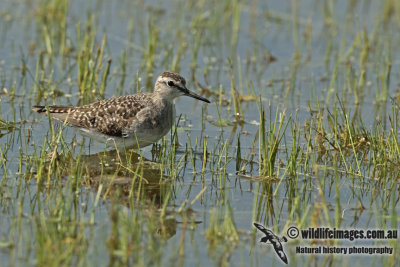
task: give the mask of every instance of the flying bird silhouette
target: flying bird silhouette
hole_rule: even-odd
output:
[[[262,225],[254,222],[254,226],[263,233],[265,234],[265,236],[261,238],[260,242],[266,243],[269,241],[273,246],[275,251],[281,260],[286,264],[288,264],[288,260],[286,255],[284,251],[283,252],[283,247],[281,242],[287,242],[287,239],[284,235],[281,239],[277,236],[270,230],[266,228]]]

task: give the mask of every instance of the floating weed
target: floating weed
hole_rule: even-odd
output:
[[[17,127],[15,122],[10,122],[0,119],[0,138],[4,137],[3,136],[8,134],[15,130]]]
[[[235,123],[228,120],[226,120],[221,118],[218,120],[210,122],[215,126],[219,127],[223,128],[222,127],[234,126],[235,124]]]

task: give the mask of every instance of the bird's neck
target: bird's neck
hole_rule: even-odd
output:
[[[166,94],[161,93],[157,92],[156,91],[153,95],[153,100],[159,102],[161,102],[165,104],[173,105],[175,97],[172,97]]]

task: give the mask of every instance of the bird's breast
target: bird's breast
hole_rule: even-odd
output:
[[[174,104],[168,101],[165,101],[161,103],[156,103],[151,107],[145,109],[138,114],[137,119],[130,131],[132,131],[131,135],[143,140],[145,139],[151,142],[155,142],[167,134],[175,122],[175,109]]]

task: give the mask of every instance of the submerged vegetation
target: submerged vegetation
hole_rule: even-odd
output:
[[[288,228],[330,227],[340,229],[399,229],[400,155],[399,133],[400,67],[400,4],[398,0],[362,1],[265,1],[102,1],[55,0],[17,1],[5,0],[0,3],[0,172],[0,260],[5,266],[36,265],[112,266],[143,265],[260,265],[281,263],[270,244],[261,244],[252,222],[259,222],[279,236],[285,235]],[[99,99],[151,90],[155,77],[164,70],[179,72],[187,78],[190,88],[212,100],[212,104],[205,106],[190,99],[178,99],[176,125],[167,136],[150,148],[134,151],[115,151],[83,138],[64,125],[32,113],[31,106],[39,104],[83,105]],[[399,240],[347,241],[289,239],[284,248],[290,263],[333,266],[354,265],[399,266]],[[296,246],[316,246],[322,244],[340,246],[366,245],[370,247],[391,247],[396,252],[391,255],[372,255],[358,254],[342,257],[332,254],[296,255]]]

